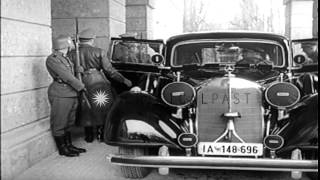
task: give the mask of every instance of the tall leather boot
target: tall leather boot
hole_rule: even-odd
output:
[[[75,147],[72,143],[71,133],[70,132],[66,132],[65,137],[65,142],[70,151],[72,151],[78,153],[82,153],[86,152],[86,149]]]
[[[104,137],[103,139],[104,134],[103,127],[101,124],[101,126],[97,126],[97,139],[99,142],[103,142]]]
[[[84,131],[85,129],[85,141],[89,143],[93,142],[94,138],[93,131],[93,126],[87,126],[89,127],[85,127]]]
[[[55,136],[54,139],[56,143],[58,150],[59,154],[62,155],[69,157],[74,157],[79,156],[79,153],[74,152],[70,150],[69,149],[65,143],[65,137],[63,136]]]

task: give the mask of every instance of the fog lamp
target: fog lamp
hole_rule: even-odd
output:
[[[273,150],[277,150],[281,148],[282,146],[283,148],[284,140],[281,136],[277,135],[268,135],[270,136],[266,136],[264,139],[264,144],[268,149]]]
[[[179,135],[177,140],[180,146],[185,148],[189,148],[195,146],[198,142],[198,138],[195,134],[191,133],[183,133]]]

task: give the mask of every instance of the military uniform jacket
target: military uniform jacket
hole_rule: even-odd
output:
[[[50,85],[48,89],[48,95],[50,96],[61,97],[77,97],[78,95],[78,91],[82,90],[84,88],[84,84],[77,79],[74,75],[74,66],[72,62],[66,57],[64,57],[62,53],[58,52],[54,52],[49,56],[48,57],[46,61],[46,66],[49,73],[52,77],[54,81]]]
[[[103,70],[107,77],[117,81],[121,83],[123,83],[125,79],[117,70],[113,68],[107,56],[107,54],[103,49],[95,47],[85,44],[81,44],[79,48],[80,64],[83,68],[85,72],[86,71],[90,69],[97,69],[98,71]],[[74,50],[69,54],[72,61],[75,62],[76,58],[76,54]]]

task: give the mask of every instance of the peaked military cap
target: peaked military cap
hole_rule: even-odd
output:
[[[96,37],[95,33],[93,29],[89,28],[90,29],[86,29],[80,32],[79,34],[79,38],[84,39],[94,39]]]
[[[317,44],[317,42],[315,41],[306,41],[308,42],[303,42],[301,43],[301,47],[310,47],[318,45]]]
[[[53,39],[52,46],[53,49],[58,50],[64,49],[70,47],[71,47],[71,38],[69,36],[65,35],[59,35],[57,38]]]
[[[119,37],[124,38],[137,38],[138,37],[138,33],[136,32],[128,32],[130,33],[126,33],[119,35]]]

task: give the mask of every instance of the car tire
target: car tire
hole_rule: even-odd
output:
[[[149,168],[143,167],[125,166],[120,166],[120,168],[122,175],[126,178],[133,178],[131,179],[143,178],[147,176],[150,172],[152,170]],[[120,146],[119,149],[119,154],[126,155],[134,155],[138,156],[142,155],[146,155],[148,154],[147,149],[143,148],[129,147],[124,146]]]

